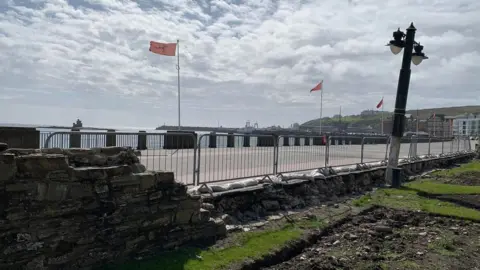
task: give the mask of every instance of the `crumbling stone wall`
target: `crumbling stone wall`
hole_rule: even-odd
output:
[[[201,187],[195,191],[204,196],[204,208],[211,211],[212,216],[221,218],[227,225],[227,230],[235,230],[240,227],[230,225],[238,225],[253,221],[259,221],[281,212],[325,204],[335,204],[338,198],[361,194],[374,188],[386,185],[385,178],[386,162],[376,162],[369,165],[361,164],[332,168],[323,168],[316,170],[311,175],[301,174],[286,176],[280,176],[273,179],[262,178],[216,186]],[[460,153],[447,156],[428,156],[415,160],[400,160],[399,167],[402,167],[405,180],[410,176],[414,176],[435,168],[449,167],[458,162],[466,162],[474,158],[472,153]]]
[[[209,211],[201,208],[202,202],[200,196],[187,194],[187,186],[174,181],[174,175],[170,172],[147,172],[131,149],[116,147],[92,149],[4,149],[0,154],[0,269],[67,269],[90,268],[113,260],[117,261],[133,256],[141,256],[158,249],[172,248],[191,241],[207,241],[225,235],[225,226],[222,221],[211,219]]]

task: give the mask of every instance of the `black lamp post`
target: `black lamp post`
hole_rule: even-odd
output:
[[[416,29],[412,23],[407,29],[406,34],[399,29],[393,33],[393,39],[386,45],[390,47],[392,54],[399,54],[404,47],[403,58],[399,76],[394,112],[393,121],[392,134],[386,177],[387,182],[391,182],[392,187],[400,187],[400,170],[398,167],[398,162],[400,151],[401,141],[404,131],[406,118],[405,117],[406,107],[411,71],[411,62],[418,66],[424,59],[428,59],[422,51],[424,47],[414,40]]]

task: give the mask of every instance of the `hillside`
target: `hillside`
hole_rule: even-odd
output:
[[[434,112],[438,115],[454,116],[466,113],[480,113],[480,106],[463,106],[459,107],[431,108],[418,110],[418,119],[426,119],[430,117]],[[341,122],[361,126],[369,126],[367,125],[375,126],[379,125],[381,118],[381,112],[376,114],[363,116],[359,115],[346,115],[341,117]],[[330,125],[339,123],[340,119],[339,120],[338,116],[334,118],[330,117],[326,117],[322,118],[322,125]],[[317,118],[306,122],[300,125],[303,126],[319,126],[319,119]],[[412,114],[414,118],[416,118],[417,110],[409,110],[405,113]],[[391,112],[384,112],[385,119],[390,118],[393,113]]]

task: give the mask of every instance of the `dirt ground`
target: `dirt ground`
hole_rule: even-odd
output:
[[[480,210],[480,195],[437,195],[439,196],[434,196],[434,198],[444,201],[446,201],[454,203],[462,206]]]
[[[364,214],[352,217],[350,221],[333,229],[313,245],[305,249],[300,255],[265,269],[274,270],[309,269],[313,270],[346,269],[434,269],[480,269],[480,223],[445,217],[433,216],[423,212],[413,212],[383,208],[378,208]]]

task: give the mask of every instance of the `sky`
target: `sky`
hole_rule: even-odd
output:
[[[69,125],[79,117],[87,127],[153,128],[161,124],[178,125],[176,58],[149,53],[149,41],[172,42],[179,40],[181,124],[201,126],[243,126],[248,119],[262,126],[278,125],[286,127],[295,122],[302,123],[320,116],[320,93],[308,91],[323,79],[323,116],[332,116],[341,110],[343,115],[356,114],[366,109],[373,109],[383,96],[385,111],[393,111],[402,54],[393,55],[386,45],[397,28],[406,29],[412,21],[417,29],[416,41],[424,45],[424,53],[430,58],[417,66],[413,65],[407,107],[411,109],[480,104],[480,2],[473,0],[405,0],[136,0],[0,0],[0,123],[45,124]]]

